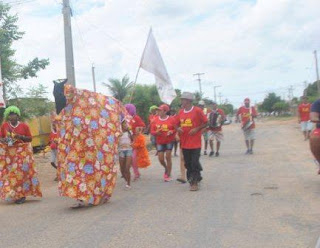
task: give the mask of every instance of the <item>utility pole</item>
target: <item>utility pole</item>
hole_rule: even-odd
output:
[[[319,76],[318,63],[317,54],[317,50],[314,51],[315,61],[315,67],[316,71],[317,83],[318,94],[320,97],[320,83]]]
[[[66,73],[68,81],[67,83],[74,86],[76,85],[75,78],[75,73],[74,60],[73,49],[72,32],[71,19],[72,11],[71,9],[69,0],[63,0],[63,7],[62,11],[64,18],[64,27],[65,47],[65,51],[66,69]]]
[[[288,88],[288,97],[291,105],[292,102],[293,96],[293,91],[294,89],[292,85]]]
[[[94,92],[96,92],[96,85],[95,72],[95,68],[93,63],[92,66],[92,74],[93,82]]]
[[[200,96],[202,100],[202,89],[201,80],[201,76],[205,74],[206,73],[196,73],[194,74],[193,75],[193,76],[197,76],[199,78],[196,79],[199,83]]]
[[[219,99],[220,105],[222,104],[222,95],[220,91],[218,95]]]
[[[222,86],[220,85],[215,85],[214,88],[214,100],[217,104],[216,88],[218,88]]]

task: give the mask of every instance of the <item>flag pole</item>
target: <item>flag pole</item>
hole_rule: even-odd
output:
[[[139,64],[139,66],[135,79],[133,86],[132,93],[131,94],[129,103],[131,103],[133,99],[133,96],[134,94],[137,81],[141,66]]]
[[[141,66],[142,60],[144,57],[145,52],[147,44],[148,44],[149,39],[152,32],[152,27],[151,27],[149,32],[147,41],[145,47],[143,51],[143,53],[141,57],[138,70],[136,76],[133,86],[133,89],[131,94],[129,103],[131,103],[132,102],[135,91],[137,81]]]

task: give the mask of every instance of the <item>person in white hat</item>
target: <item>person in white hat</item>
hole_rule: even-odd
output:
[[[202,169],[199,159],[200,159],[201,145],[201,135],[202,131],[207,125],[207,118],[200,107],[193,106],[194,95],[189,92],[184,92],[181,96],[181,104],[182,108],[179,112],[176,120],[177,126],[177,130],[180,135],[181,149],[182,147],[183,154],[185,161],[185,166],[187,170],[187,178],[190,185],[190,191],[197,191],[199,188],[199,183],[202,179],[201,173]]]

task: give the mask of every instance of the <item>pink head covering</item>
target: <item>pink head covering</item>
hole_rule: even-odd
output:
[[[125,107],[127,111],[131,116],[135,116],[136,114],[136,109],[135,105],[131,104],[126,104]]]

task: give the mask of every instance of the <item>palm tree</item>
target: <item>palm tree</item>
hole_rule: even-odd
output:
[[[109,83],[101,83],[108,88],[113,96],[117,99],[122,102],[123,100],[127,95],[133,87],[133,82],[130,82],[128,75],[126,75],[120,80],[115,78],[111,78],[107,81],[109,81]]]

